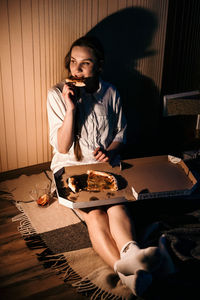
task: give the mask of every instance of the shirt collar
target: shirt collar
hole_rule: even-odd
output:
[[[103,97],[104,91],[105,89],[103,80],[100,77],[99,79],[99,87],[96,92],[92,94],[88,93],[83,89],[82,91],[81,89],[81,94],[86,96],[87,97],[91,97],[91,95],[95,98],[96,102],[102,103],[103,101]]]
[[[93,94],[95,98],[98,102],[103,102],[104,87],[103,81],[100,77],[99,79],[99,87],[97,91]]]

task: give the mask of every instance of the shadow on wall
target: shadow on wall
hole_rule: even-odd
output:
[[[139,59],[155,55],[155,51],[149,50],[153,36],[157,28],[157,21],[156,16],[149,11],[142,8],[128,8],[113,14],[104,19],[89,31],[87,35],[97,36],[104,48],[106,57],[105,61],[104,70],[102,77],[116,86],[120,93],[127,119],[128,128],[127,133],[127,145],[124,154],[125,157],[135,157],[152,154],[158,150],[156,143],[158,139],[160,107],[159,100],[159,93],[155,86],[153,81],[136,70],[137,62]]]

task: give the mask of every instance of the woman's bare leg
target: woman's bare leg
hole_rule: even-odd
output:
[[[126,243],[135,239],[135,233],[132,225],[126,211],[125,207],[121,205],[117,205],[108,208],[107,210],[99,209],[90,210],[89,212],[85,212],[81,211],[84,219],[87,225],[90,238],[94,249],[107,264],[112,268],[120,261],[120,250]],[[152,283],[152,278],[151,274],[145,271],[140,270],[130,276],[126,276],[116,270],[123,283],[129,287],[135,295],[139,295],[143,293],[148,287]],[[135,263],[131,260],[129,264]],[[136,245],[136,251],[139,249]]]
[[[134,255],[140,249],[137,245],[136,240],[136,236],[134,226],[131,221],[129,217],[125,205],[115,205],[107,208],[89,210],[88,212],[80,211],[87,225],[88,231],[92,245],[94,249],[108,265],[114,268],[115,264],[120,258],[120,251],[124,245],[131,241],[135,242],[134,249]],[[146,257],[151,260],[153,265],[155,264],[154,259],[152,261],[151,256],[155,257],[156,262],[158,258],[154,255],[155,246],[153,249],[149,248],[145,252],[141,250],[137,260],[140,267],[140,260],[143,260],[145,254],[145,261],[142,261],[141,268],[146,265],[150,265],[150,264]],[[124,266],[120,266],[121,270],[124,270]],[[118,265],[121,263],[119,261]],[[125,269],[127,268],[125,265]]]
[[[128,213],[127,209],[125,205],[116,205],[108,208],[107,211],[109,221],[109,225],[110,231],[115,242],[120,252],[121,259],[116,262],[114,268],[117,272],[121,280],[124,284],[130,288],[134,295],[141,296],[147,288],[151,285],[152,281],[152,277],[151,270],[159,269],[161,262],[161,257],[160,250],[156,247],[151,247],[144,249],[140,249],[136,242],[136,235],[134,225],[131,220]]]
[[[137,270],[142,269],[148,271],[155,270],[160,264],[160,250],[156,247],[151,247],[144,249],[140,249],[136,242],[136,236],[133,225],[129,217],[125,205],[114,205],[107,208],[89,210],[86,212],[81,210],[82,215],[87,225],[88,231],[93,248],[109,266],[118,271],[129,274],[134,274]],[[130,242],[132,243],[128,247],[128,252],[122,253],[122,248]],[[127,255],[128,259],[125,259],[125,255]],[[123,258],[123,261],[120,259]]]
[[[80,212],[84,219],[86,223],[91,242],[94,249],[107,264],[112,268],[113,268],[116,261],[120,259],[120,256],[119,251],[115,242],[110,232],[109,225],[108,216],[106,212],[102,209],[94,209],[87,212],[85,212],[81,210]]]
[[[127,242],[132,241],[136,241],[136,235],[134,225],[129,216],[128,213],[127,209],[125,205],[115,205],[108,208],[107,211],[109,222],[109,226],[111,234],[116,244],[119,251],[121,251],[122,248]]]

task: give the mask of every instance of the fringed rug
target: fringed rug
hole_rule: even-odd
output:
[[[30,249],[41,249],[46,248],[42,252],[38,254],[38,260],[42,262],[45,268],[51,267],[63,280],[68,282],[76,288],[77,292],[82,293],[92,299],[128,299],[132,296],[130,290],[121,284],[121,282],[111,268],[107,266],[99,256],[92,249],[86,226],[80,219],[73,210],[63,206],[58,203],[57,198],[53,198],[49,207],[39,207],[36,202],[31,200],[30,193],[34,189],[36,184],[47,183],[51,180],[51,172],[45,172],[35,175],[27,176],[23,175],[16,179],[6,181],[1,183],[0,189],[4,194],[4,199],[10,200],[14,201],[20,212],[13,220],[19,222],[18,229]]]
[[[129,289],[122,285],[120,280],[115,274],[92,249],[85,224],[81,221],[74,211],[59,204],[55,197],[50,206],[46,208],[39,208],[35,202],[31,202],[30,193],[37,183],[45,182],[48,183],[51,178],[51,172],[28,176],[23,175],[16,179],[0,183],[1,198],[14,201],[20,212],[13,220],[19,222],[18,228],[27,244],[32,249],[41,249],[38,258],[46,268],[53,268],[60,277],[76,288],[77,292],[82,293],[92,299],[137,299],[131,293]],[[166,200],[137,201],[129,207],[134,219],[139,242],[145,247],[157,245],[161,235],[165,234],[167,241],[167,247],[177,269],[176,273],[170,275],[163,278],[157,278],[145,294],[141,299],[150,300],[191,300],[200,298],[199,285],[200,287],[200,278],[199,274],[200,266],[200,198],[196,197],[196,199],[170,199]]]

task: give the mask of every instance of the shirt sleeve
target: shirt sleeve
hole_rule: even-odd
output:
[[[47,100],[47,110],[49,126],[49,137],[50,143],[54,149],[58,150],[57,136],[57,132],[60,127],[61,127],[64,120],[65,115],[66,111],[66,108],[64,100],[62,97],[61,92],[57,89],[51,89],[48,91]]]
[[[126,142],[126,132],[127,124],[125,116],[122,108],[120,96],[118,92],[116,92],[116,98],[114,102],[115,103],[115,107],[116,121],[116,133],[114,138],[113,141],[123,143],[125,144]]]

